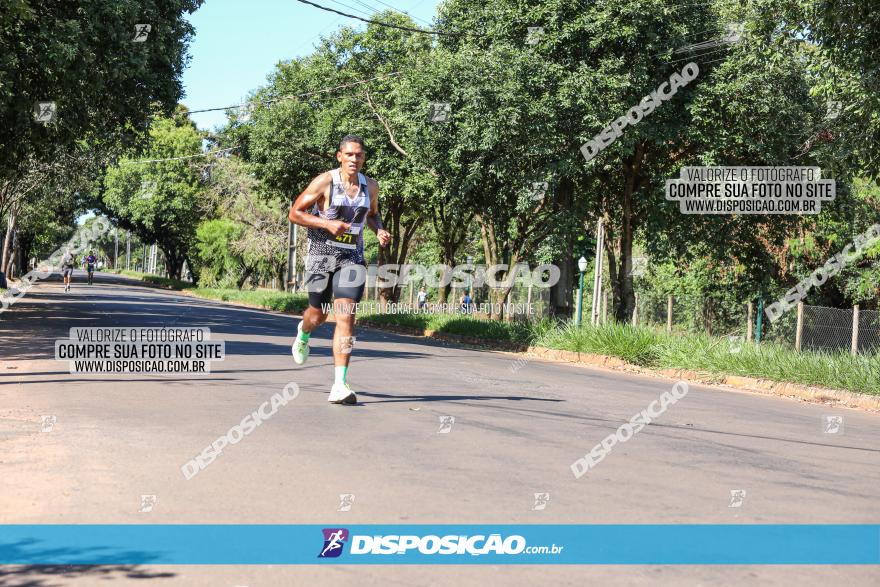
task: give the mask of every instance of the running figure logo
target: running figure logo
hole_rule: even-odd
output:
[[[636,277],[641,277],[645,275],[647,271],[648,265],[648,257],[632,257],[632,269],[630,275]]]
[[[737,508],[741,507],[744,501],[746,494],[746,490],[735,490],[730,490],[730,502],[728,507],[733,508]]]
[[[839,117],[841,111],[842,103],[839,101],[826,101],[826,113],[824,117],[825,120],[833,120]]]
[[[151,31],[151,24],[135,24],[135,35],[132,42],[143,42],[147,40],[148,36]]]
[[[544,31],[543,27],[527,27],[527,34],[526,43],[530,45],[535,45],[540,42],[543,35]]]
[[[42,418],[41,427],[41,432],[51,432],[57,420],[56,415],[44,415],[40,417]]]
[[[451,111],[451,103],[431,103],[431,110],[430,121],[435,123],[440,122],[447,122]]]
[[[451,430],[454,424],[455,420],[454,416],[439,416],[440,423],[440,427],[438,431],[439,434],[448,434]]]
[[[319,553],[318,558],[334,558],[338,557],[342,554],[344,545],[348,539],[349,535],[349,531],[344,528],[331,528],[322,530],[324,537],[323,550]]]
[[[350,511],[353,505],[353,502],[355,498],[355,494],[339,494],[340,502],[339,507],[337,511]]]
[[[544,510],[548,504],[550,497],[550,493],[534,493],[535,501],[533,508],[533,511]]]
[[[545,196],[549,186],[548,182],[541,181],[531,182],[531,187],[529,191],[529,199],[533,201],[539,201],[543,200]]]
[[[49,123],[53,121],[57,112],[57,106],[55,102],[38,102],[34,104],[34,117],[37,122],[45,124]]]
[[[823,416],[823,432],[827,434],[839,434],[843,432],[843,416],[832,415],[834,416]]]
[[[157,502],[157,495],[141,495],[141,507],[139,511],[142,513],[148,513],[152,511]]]

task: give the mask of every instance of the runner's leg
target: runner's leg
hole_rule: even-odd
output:
[[[356,307],[362,296],[366,277],[366,268],[359,265],[348,265],[338,270],[333,276],[334,310],[336,325],[334,332],[333,345],[335,372],[334,384],[328,401],[335,403],[356,404],[356,395],[347,382],[347,373],[351,355],[355,342],[355,334],[354,330]]]
[[[309,341],[311,332],[328,319],[324,308],[330,301],[332,293],[331,275],[327,273],[314,273],[308,275],[306,282],[309,300],[309,305],[303,313],[303,318],[298,325],[296,336],[291,347],[291,352],[295,363],[300,365],[305,363],[309,355]]]

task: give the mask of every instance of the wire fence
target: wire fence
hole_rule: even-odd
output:
[[[784,313],[772,322],[761,315],[761,340],[795,348],[802,351],[848,351],[854,354],[871,354],[880,352],[880,310],[845,309],[802,304]],[[640,292],[637,296],[636,309],[633,315],[633,324],[664,329],[671,332],[703,333],[718,336],[733,334],[755,337],[758,331],[758,319],[757,304],[735,303],[716,298],[689,296],[667,296]]]

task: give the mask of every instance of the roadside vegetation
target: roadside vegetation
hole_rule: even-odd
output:
[[[359,318],[359,323],[435,330],[440,333],[455,334],[577,352],[612,356],[643,367],[658,369],[684,369],[722,375],[735,375],[880,395],[880,354],[853,356],[846,352],[796,352],[792,349],[768,342],[757,345],[748,341],[738,345],[725,338],[689,333],[668,333],[648,327],[616,324],[575,326],[571,321],[556,327],[551,321],[502,323],[480,320],[459,315],[391,315],[373,314]]]

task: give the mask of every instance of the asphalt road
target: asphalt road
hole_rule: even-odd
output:
[[[300,368],[291,361],[290,344],[298,320],[290,316],[204,301],[99,274],[93,287],[84,286],[80,273],[72,291],[65,294],[59,280],[42,282],[0,319],[0,523],[277,523],[294,524],[421,523],[879,523],[880,415],[693,385],[687,396],[580,479],[574,478],[569,465],[676,382],[535,359],[513,373],[514,354],[460,349],[369,329],[359,329],[349,379],[360,397],[358,406],[332,406],[325,401],[333,377],[329,324],[313,335],[310,360]],[[512,585],[604,583],[626,585],[877,585],[880,579],[877,566],[369,566],[139,566],[0,568],[0,585],[248,585]],[[205,375],[70,375],[67,362],[54,361],[54,341],[67,338],[71,326],[182,326],[211,328],[212,338],[225,341],[227,358]],[[298,384],[300,395],[190,481],[179,472],[183,464],[290,382]],[[823,434],[822,417],[843,415],[843,434]],[[730,508],[730,490],[746,490],[741,507]],[[545,510],[533,510],[538,492],[551,494]],[[341,493],[355,495],[350,511],[339,511]],[[142,495],[156,495],[153,511],[141,512]],[[449,433],[438,434],[443,415],[456,418]],[[51,431],[43,432],[42,416],[55,416]]]

